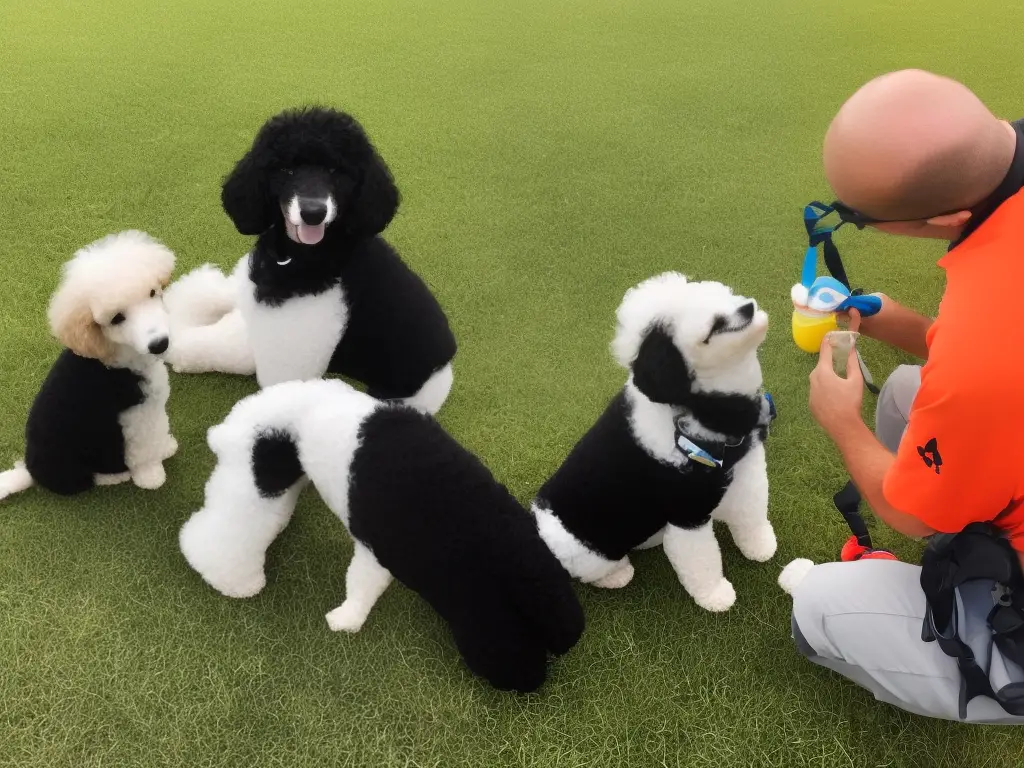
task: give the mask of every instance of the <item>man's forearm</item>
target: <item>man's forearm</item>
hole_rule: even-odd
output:
[[[925,337],[934,321],[885,297],[882,310],[875,316],[863,318],[859,329],[864,335],[895,347],[925,360],[929,356]]]
[[[876,515],[892,528],[905,535],[918,538],[933,534],[933,530],[917,519],[894,508],[884,498],[883,489],[884,477],[896,459],[863,423],[859,421],[833,436],[855,485]]]

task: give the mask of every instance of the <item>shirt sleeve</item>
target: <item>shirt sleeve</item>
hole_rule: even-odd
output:
[[[931,371],[927,365],[922,373],[922,382],[911,409],[908,426],[899,447],[895,461],[887,473],[883,485],[884,498],[897,510],[912,516],[939,532],[956,533],[972,522],[991,521],[1009,506],[1016,493],[1020,453],[1005,406],[1006,400],[992,388],[985,394],[982,387]]]

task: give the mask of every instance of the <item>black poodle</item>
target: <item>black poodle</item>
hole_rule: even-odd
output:
[[[270,119],[259,131],[252,146],[223,183],[222,205],[240,233],[259,236],[253,249],[241,262],[230,280],[208,266],[189,274],[168,291],[167,304],[180,333],[170,360],[177,371],[255,373],[262,387],[286,380],[319,378],[330,371],[363,382],[375,398],[400,399],[431,414],[439,409],[450,391],[456,343],[443,310],[422,280],[408,268],[381,235],[398,209],[399,194],[389,171],[356,119],[342,112],[314,107],[287,111]]]

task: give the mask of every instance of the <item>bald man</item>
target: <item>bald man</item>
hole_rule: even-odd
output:
[[[810,380],[810,411],[838,448],[857,488],[880,520],[911,538],[958,532],[971,522],[990,521],[1000,527],[1024,561],[1024,328],[1020,298],[1024,285],[1024,122],[1000,121],[971,91],[958,82],[922,71],[901,71],[867,82],[843,105],[827,130],[822,154],[826,176],[841,204],[837,209],[844,220],[894,234],[950,241],[949,250],[938,264],[946,272],[946,287],[936,320],[923,317],[884,296],[881,312],[870,318],[851,317],[851,328],[925,359],[924,367],[901,366],[890,378],[880,393],[874,435],[861,418],[863,382],[858,365],[849,363],[846,380],[834,374],[827,345]],[[980,696],[960,706],[961,676],[955,660],[921,638],[926,601],[920,585],[921,567],[901,562],[874,560],[814,566],[794,591],[793,630],[798,647],[810,660],[839,672],[872,691],[878,699],[921,715],[976,722],[1023,723],[1024,717],[1009,713],[992,698]],[[984,618],[993,605],[987,593],[976,607]],[[1024,691],[1024,671],[1013,670]]]

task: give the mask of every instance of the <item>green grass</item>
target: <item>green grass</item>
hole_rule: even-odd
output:
[[[526,501],[623,382],[607,351],[614,309],[627,286],[666,268],[725,281],[762,301],[774,318],[762,363],[782,416],[770,440],[771,512],[781,544],[770,566],[747,563],[728,542],[724,561],[740,599],[727,615],[710,616],[688,599],[659,551],[639,554],[635,582],[621,593],[580,588],[589,630],[539,694],[523,697],[494,693],[463,671],[442,624],[416,596],[398,585],[387,592],[360,635],[329,634],[322,615],[340,602],[350,545],[343,528],[311,493],[272,552],[267,589],[252,601],[230,601],[206,589],[177,552],[176,530],[200,502],[212,460],[203,436],[255,382],[220,376],[172,377],[171,420],[182,447],[159,493],[119,486],[64,501],[35,489],[0,506],[0,765],[57,768],[61,766],[913,766],[975,768],[1020,764],[1024,747],[1019,731],[960,727],[902,714],[797,656],[788,637],[788,601],[774,584],[780,567],[795,555],[831,560],[847,534],[828,498],[844,479],[841,464],[806,412],[806,376],[813,363],[789,339],[789,287],[797,278],[802,251],[801,204],[827,192],[819,167],[819,141],[833,111],[860,82],[889,69],[919,65],[962,78],[1002,115],[1020,114],[1018,0],[997,3],[776,0],[349,1],[183,0],[169,5],[130,0],[4,0],[0,28],[0,466],[20,455],[25,412],[58,348],[45,329],[44,310],[61,262],[92,238],[130,226],[146,229],[176,250],[182,271],[208,260],[231,265],[247,246],[219,209],[219,182],[265,118],[282,107],[318,100],[345,108],[361,118],[396,174],[405,201],[387,236],[441,297],[460,341],[455,390],[440,420]],[[940,245],[844,233],[841,246],[856,281],[932,311],[941,292]],[[874,346],[866,356],[879,378],[900,360]],[[912,559],[917,548],[878,527],[877,541]]]

